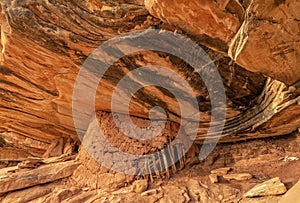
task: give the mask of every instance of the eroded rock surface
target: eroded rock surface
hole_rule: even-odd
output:
[[[287,190],[283,183],[282,183],[278,177],[271,179],[262,183],[257,185],[253,188],[244,194],[245,197],[258,197],[262,196],[279,195],[284,194]]]
[[[275,162],[281,170],[286,167],[290,169],[297,168],[298,162],[285,163],[279,162],[279,154],[284,157],[289,153],[297,152],[296,138],[283,147],[273,146],[267,148],[258,141],[244,149],[243,143],[231,146],[224,144],[203,163],[189,170],[192,164],[199,162],[197,145],[191,150],[192,154],[184,155],[177,165],[168,167],[163,173],[156,172],[159,165],[166,164],[156,156],[152,165],[147,164],[149,176],[129,175],[114,172],[98,163],[81,146],[78,159],[74,160],[75,156],[65,159],[78,150],[79,138],[75,132],[72,114],[72,92],[77,75],[83,63],[93,50],[104,42],[120,34],[150,28],[161,28],[190,37],[198,43],[207,46],[203,48],[215,64],[224,84],[227,97],[226,122],[221,142],[229,142],[289,134],[300,128],[299,84],[287,86],[299,81],[299,2],[290,0],[284,1],[246,1],[226,0],[180,1],[175,0],[145,1],[138,0],[100,1],[61,1],[31,0],[19,1],[2,0],[0,9],[1,13],[0,74],[0,171],[0,201],[13,202],[37,201],[42,202],[127,201],[134,202],[177,201],[230,202],[242,199],[242,193],[254,186],[279,173],[270,169]],[[90,110],[94,110],[94,105],[79,110],[78,115],[87,122],[75,129],[95,139],[96,132],[87,131],[90,126],[100,123],[104,128],[106,137],[117,147],[130,153],[145,154],[161,150],[167,144],[174,139],[180,118],[180,110],[174,95],[162,88],[149,87],[140,89],[133,97],[129,111],[133,120],[146,129],[149,122],[149,110],[156,105],[165,108],[168,118],[166,127],[153,142],[137,141],[125,137],[113,123],[111,111],[111,99],[112,93],[118,83],[128,72],[147,65],[161,65],[179,74],[192,88],[199,104],[190,108],[200,108],[201,125],[197,128],[185,128],[195,130],[197,144],[201,144],[206,137],[211,118],[210,99],[206,87],[194,68],[177,57],[156,51],[144,51],[130,54],[116,61],[104,76],[98,87],[95,108],[101,120],[91,120]],[[236,173],[248,171],[249,164],[254,164],[251,172],[254,180],[245,180],[245,185],[240,184],[228,186],[220,178],[219,183],[211,185],[207,176],[212,168],[228,167],[232,165],[239,169]],[[169,77],[171,71],[164,71],[157,75],[157,80],[172,84],[172,88],[178,92],[183,84]],[[136,179],[142,179],[143,184],[149,180],[148,192],[145,185],[136,191],[130,186]],[[130,78],[136,84],[142,85],[146,83],[143,77]],[[102,147],[101,143],[97,143],[88,138],[87,147]],[[132,49],[132,44],[127,44],[114,51],[119,52]],[[117,101],[122,103],[126,94],[126,87]],[[125,134],[136,136],[133,129],[124,127],[127,123],[122,126],[129,131]],[[173,177],[174,179],[160,185],[158,180]],[[292,177],[284,177],[284,183],[295,182]],[[118,106],[117,113],[125,113],[129,110]],[[262,175],[257,166],[270,170]],[[184,98],[187,102],[191,95],[183,91]],[[91,88],[87,82],[82,89],[87,91]],[[87,81],[95,81],[95,75],[91,74]],[[183,170],[183,179],[175,175]],[[203,165],[208,171],[198,172]],[[174,42],[158,42],[167,46]],[[172,159],[171,149],[166,156]],[[147,29],[142,35],[149,36]],[[244,159],[245,153],[251,159]],[[180,133],[189,135],[191,131]],[[82,97],[83,105],[87,98]],[[232,151],[224,150],[228,146]],[[158,72],[156,67],[151,72]],[[295,170],[295,177],[300,175]],[[267,79],[263,74],[272,77]],[[108,153],[108,158],[114,157]],[[236,65],[229,57],[236,61]],[[175,194],[179,196],[175,201]],[[180,147],[175,151],[180,152]]]
[[[24,188],[20,185],[19,190],[0,194],[0,202],[27,202],[25,201],[42,202],[117,202],[121,201],[128,202],[179,202],[213,202],[241,202],[245,203],[249,202],[264,202],[277,203],[286,199],[288,202],[300,196],[297,190],[300,174],[298,169],[300,162],[295,160],[287,162],[280,160],[286,155],[292,156],[299,153],[299,135],[295,134],[284,138],[257,140],[251,140],[247,142],[239,142],[234,145],[230,144],[220,144],[210,156],[203,162],[199,164],[187,167],[175,174],[169,179],[158,179],[153,182],[149,179],[137,179],[123,176],[112,172],[110,173],[102,167],[88,154],[82,150],[77,158],[73,155],[65,155],[60,157],[39,159],[35,159],[29,158],[20,163],[28,162],[33,163],[41,163],[37,165],[30,164],[31,169],[14,167],[7,170],[0,169],[0,184],[4,184],[6,177],[18,176],[24,181],[30,172],[34,178],[37,171],[40,171],[52,165],[56,166],[50,172],[51,178],[43,175],[39,177],[40,182],[36,182],[37,185]],[[218,168],[231,168],[233,173],[239,173],[246,171],[253,174],[253,179],[241,182],[227,181],[221,178],[218,183],[211,183],[208,176],[211,170]],[[70,174],[70,170],[66,171],[65,176],[51,175],[54,171],[65,164],[69,165],[70,161],[74,163],[78,166],[73,174],[68,178],[63,178]],[[265,185],[258,191],[273,191],[269,196],[262,197],[244,198],[243,195],[252,188],[260,185]],[[282,188],[284,184],[288,191],[285,195],[275,195],[274,184],[267,184],[263,183],[275,177],[280,177],[280,180],[283,184],[278,184],[276,188]],[[146,182],[149,187],[143,193],[137,193],[134,188],[141,182],[145,189]],[[273,181],[273,183],[280,183],[277,181]],[[82,166],[86,169],[81,170]],[[51,182],[45,183],[46,180]],[[260,192],[259,195],[264,194]]]
[[[77,74],[84,61],[94,49],[107,40],[120,34],[150,28],[162,28],[174,31],[177,27],[186,32],[178,31],[209,47],[224,52],[222,54],[203,47],[217,67],[225,87],[227,98],[227,118],[233,117],[256,105],[260,105],[259,100],[254,100],[262,91],[266,78],[260,74],[252,73],[235,64],[231,64],[226,52],[230,43],[244,22],[245,9],[249,7],[247,3],[241,4],[236,1],[210,1],[181,3],[177,1],[146,1],[144,5],[141,1],[120,1],[116,2],[108,1],[77,1],[73,2],[55,1],[12,1],[6,0],[1,2],[1,64],[0,68],[1,76],[1,111],[0,115],[1,125],[1,136],[8,145],[20,148],[26,153],[36,156],[57,156],[68,150],[72,150],[79,140],[75,131],[72,115],[72,92]],[[116,85],[128,72],[147,65],[159,65],[169,68],[182,76],[191,86],[196,96],[201,114],[202,125],[198,131],[197,142],[201,143],[204,139],[211,119],[210,114],[210,99],[206,87],[194,68],[177,58],[164,53],[150,51],[130,54],[115,62],[105,75],[98,88],[96,100],[96,110],[111,111],[111,96]],[[154,106],[160,106],[166,109],[169,120],[179,123],[180,117],[180,109],[174,96],[162,88],[143,88],[136,93],[131,101],[130,108],[130,114],[139,117],[148,118],[149,110]],[[271,122],[264,127],[267,131],[246,133],[238,137],[234,137],[253,126],[257,119],[252,116],[252,121],[236,129],[230,127],[224,131],[224,141],[229,141],[245,139],[249,137],[264,137],[289,133],[295,130],[300,124],[296,116],[299,109],[294,105],[285,115],[289,115],[289,125],[282,126],[277,122]],[[87,130],[93,106],[84,106],[86,98],[77,98],[82,101],[83,108],[76,109],[78,117],[86,121],[76,129],[83,133]],[[267,15],[268,0],[265,4],[253,2],[252,6],[248,9],[255,22],[255,16]],[[289,84],[298,77],[293,60],[286,59],[292,64],[282,73],[277,77],[288,77],[288,81],[282,80]],[[169,82],[174,90],[181,91],[182,83],[169,77],[169,71],[163,71],[157,77],[160,81]],[[291,9],[298,4],[287,2],[272,8],[279,12],[278,8]],[[251,44],[251,36],[249,31],[249,41],[239,56],[237,62],[241,60]],[[278,70],[282,71],[281,63],[271,65],[262,61],[258,63],[276,68],[274,74]],[[267,114],[266,119],[262,119],[262,124],[280,111],[274,109]],[[136,78],[131,82],[142,85],[146,82],[140,78]],[[145,6],[154,15],[169,23],[169,27],[165,23],[149,14]],[[274,76],[261,70],[257,64],[249,64],[258,71]],[[240,125],[241,119],[234,120],[228,126]],[[290,93],[287,100],[294,99],[298,93]],[[120,51],[132,48],[130,44],[119,48]],[[117,102],[123,102],[123,97],[126,93],[126,88]],[[87,91],[92,88],[87,83],[82,89]],[[183,92],[184,98],[188,100],[192,96]],[[124,112],[128,110],[120,107],[117,112]],[[295,11],[291,10],[290,14],[297,18]],[[197,30],[203,38],[197,39]],[[269,107],[278,105],[269,101]],[[297,48],[292,52],[287,53],[297,54]],[[93,82],[94,77],[89,77],[89,81]],[[289,39],[278,34],[284,40]],[[144,31],[146,37],[150,32]],[[247,120],[251,117],[241,116]],[[287,103],[292,105],[296,100]],[[264,55],[263,59],[271,58]],[[191,105],[190,109],[198,108]],[[254,48],[253,53],[259,53]],[[270,126],[275,126],[269,132]],[[286,23],[284,16],[281,20]],[[167,47],[170,42],[165,42]],[[153,74],[158,71],[153,69]],[[197,22],[193,21],[194,16]],[[251,62],[256,63],[252,58]]]
[[[153,1],[149,0],[145,4],[150,13],[167,23],[172,25],[198,38],[204,44],[220,51],[229,52],[236,61],[245,68],[252,71],[261,72],[269,76],[289,84],[293,84],[300,79],[299,65],[300,41],[299,14],[300,2],[291,0],[285,1],[275,1],[271,0],[263,1],[244,1],[228,0],[211,1],[207,0],[203,1],[190,1],[168,0]]]

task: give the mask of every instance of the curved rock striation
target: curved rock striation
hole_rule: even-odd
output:
[[[0,105],[0,132],[5,145],[8,149],[15,148],[24,152],[19,156],[56,156],[74,149],[79,140],[74,128],[72,113],[72,93],[77,75],[86,58],[100,45],[117,35],[143,29],[140,35],[148,36],[149,32],[148,28],[160,28],[170,30],[192,38],[203,47],[219,71],[226,91],[227,101],[225,130],[221,141],[228,142],[245,139],[286,134],[295,131],[300,125],[299,116],[299,86],[286,86],[299,80],[298,61],[298,35],[296,7],[299,3],[288,1],[271,5],[271,1],[260,2],[218,1],[178,1],[174,0],[150,1],[123,1],[74,1],[70,2],[38,0],[14,1],[5,0],[1,2]],[[95,103],[95,111],[111,112],[111,96],[118,82],[131,71],[146,66],[164,66],[177,73],[188,82],[196,96],[198,104],[190,108],[200,109],[200,126],[197,130],[197,142],[202,144],[210,125],[211,117],[210,98],[204,83],[197,73],[197,70],[182,60],[172,55],[155,51],[142,51],[124,56],[116,61],[108,70],[99,84]],[[149,87],[139,89],[130,101],[130,114],[138,119],[148,118],[151,107],[160,106],[165,109],[170,122],[179,123],[181,117],[176,98],[163,88]],[[182,91],[182,83],[172,79],[168,70],[158,74],[157,79],[170,84],[175,91]],[[78,116],[88,121],[76,129],[84,134],[89,126],[90,113],[94,106],[78,109]],[[133,49],[130,43],[113,50],[118,53]],[[131,79],[133,84],[143,86],[146,78],[136,77]],[[118,102],[123,102],[127,89],[123,88]],[[280,12],[287,12],[276,20],[269,19]],[[183,99],[189,102],[190,94],[183,92]],[[163,41],[161,46],[171,46],[173,42]],[[87,82],[82,90],[87,91],[92,88]],[[117,113],[126,113],[127,109],[119,107]],[[276,79],[268,80],[261,73]],[[95,74],[91,76],[87,80],[93,82]],[[262,42],[261,37],[269,36]],[[270,35],[260,35],[266,31]],[[87,98],[81,97],[83,104]],[[229,57],[237,61],[236,65]],[[154,68],[153,73],[159,70]],[[289,37],[284,36],[289,33]]]

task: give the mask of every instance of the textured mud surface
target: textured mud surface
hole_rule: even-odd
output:
[[[107,195],[107,200],[118,203],[118,199],[127,202],[190,202],[237,202],[240,200],[243,202],[264,202],[277,202],[281,196],[273,196],[253,198],[243,198],[243,194],[256,185],[278,176],[288,190],[300,179],[300,171],[299,173],[300,161],[293,159],[300,157],[299,143],[300,145],[300,137],[298,133],[294,133],[291,135],[283,136],[279,138],[272,138],[243,142],[239,142],[232,144],[222,144],[218,145],[210,156],[203,162],[193,165],[188,165],[182,170],[172,175],[171,179],[165,178],[157,179],[152,182],[146,178],[148,183],[144,193],[140,194],[135,192],[133,185],[135,184],[136,179],[143,179],[132,177],[129,179],[124,176],[116,174],[107,176],[103,176],[100,171],[96,173],[94,168],[95,162],[91,160],[87,153],[82,153],[81,159],[83,164],[84,170],[80,171],[81,176],[76,175],[76,171],[72,178],[81,188],[85,187],[103,189],[110,189],[124,187],[123,189],[113,195]],[[209,176],[212,170],[224,167],[231,167],[229,174],[234,177],[238,174],[250,173],[252,177],[240,181],[234,180],[229,180],[222,177],[218,177],[218,183],[211,183]],[[108,183],[105,186],[98,183],[98,188],[94,181],[95,180]],[[111,180],[115,180],[115,182],[106,181],[105,178]],[[92,173],[94,177],[90,177]]]

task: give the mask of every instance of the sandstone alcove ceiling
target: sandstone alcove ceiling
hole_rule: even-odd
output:
[[[95,173],[97,177],[91,176],[86,187],[98,189],[102,187],[119,188],[124,185],[131,184],[135,179],[144,178],[154,181],[174,175],[187,166],[200,162],[196,159],[200,144],[209,136],[213,141],[217,133],[222,134],[217,152],[222,152],[222,147],[237,141],[271,137],[291,134],[295,135],[300,127],[300,73],[299,69],[300,49],[300,2],[293,0],[278,1],[236,0],[192,0],[188,1],[168,0],[127,0],[110,1],[98,0],[71,1],[57,0],[2,0],[0,10],[1,41],[0,49],[0,161],[3,166],[16,167],[7,169],[0,174],[8,174],[0,184],[4,189],[0,190],[0,194],[62,179],[72,176],[74,182],[81,188],[85,187],[82,181],[88,177],[88,173]],[[187,155],[175,166],[162,173],[157,172],[157,168],[169,161],[155,159],[155,163],[146,165],[151,175],[144,177],[123,176],[97,164],[83,149],[76,130],[91,138],[87,143],[101,148],[101,143],[94,145],[91,141],[94,135],[90,129],[98,122],[116,146],[123,146],[121,142],[127,143],[131,147],[123,148],[132,152],[148,154],[161,149],[174,139],[181,117],[178,102],[172,93],[163,88],[147,87],[140,89],[132,98],[130,104],[130,115],[137,125],[146,126],[149,120],[149,110],[155,106],[161,106],[167,111],[168,123],[162,134],[152,143],[136,142],[118,137],[123,135],[116,130],[111,120],[111,99],[114,88],[127,73],[142,66],[164,66],[177,73],[186,80],[195,93],[198,105],[190,107],[200,110],[200,124],[198,128],[186,127],[186,135],[196,133],[195,143]],[[222,79],[227,99],[225,126],[222,132],[207,134],[211,119],[210,95],[203,81],[192,65],[173,55],[157,51],[142,51],[127,55],[115,61],[105,74],[98,87],[95,105],[97,120],[93,120],[75,130],[72,112],[72,95],[77,75],[87,57],[100,45],[118,35],[140,30],[142,36],[151,37],[149,29],[159,29],[188,37],[198,44],[208,55],[215,65]],[[19,185],[11,183],[19,177],[30,177],[48,170],[52,176],[47,179],[45,175],[33,183],[24,182]],[[169,72],[161,72],[157,79],[172,85],[174,91],[182,91],[182,84],[169,77]],[[166,157],[174,158],[181,150],[181,145],[170,149]],[[89,113],[90,109],[80,109],[77,115],[87,120],[91,118]],[[141,85],[145,82],[144,78],[134,78],[131,82]],[[192,95],[183,91],[183,100],[188,101]],[[169,46],[175,42],[161,41],[161,46]],[[121,117],[127,110],[120,107],[117,112]],[[188,120],[192,126],[199,118]],[[242,170],[244,165],[240,163],[235,170]],[[86,160],[91,163],[92,169],[87,169]],[[253,140],[248,142],[261,145],[260,141]],[[71,197],[77,189],[67,191]],[[46,195],[53,189],[43,188]],[[91,88],[88,83],[83,87],[86,91]],[[102,178],[112,182],[96,182]],[[222,163],[212,166],[223,167]],[[224,189],[216,187],[215,192]],[[230,189],[230,194],[238,192]],[[125,47],[131,49],[131,43]],[[126,88],[121,91],[126,95]],[[170,190],[167,185],[163,190]],[[97,196],[92,191],[90,196]],[[121,103],[125,98],[119,97]],[[28,167],[33,170],[27,173]],[[116,51],[122,52],[123,47]],[[84,104],[85,98],[80,98]],[[172,150],[177,152],[172,156]],[[75,158],[79,151],[79,158]],[[56,169],[62,172],[57,174]]]

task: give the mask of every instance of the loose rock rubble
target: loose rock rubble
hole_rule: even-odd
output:
[[[277,176],[276,178],[271,179],[262,183],[257,185],[250,190],[244,194],[244,197],[254,197],[267,196],[276,195],[280,195],[284,194],[287,190],[285,186],[280,180]]]
[[[227,174],[228,174],[229,171],[232,170],[230,167],[224,167],[226,168],[221,168],[215,169],[211,171],[211,174],[215,174],[219,176],[221,176]]]
[[[214,174],[210,174],[209,177],[210,181],[213,183],[218,183],[219,179],[218,181],[218,175]]]
[[[247,203],[282,203],[297,202],[300,176],[298,169],[300,165],[299,161],[284,162],[277,160],[285,154],[298,154],[300,137],[296,134],[280,139],[255,140],[250,142],[218,145],[209,157],[201,163],[186,167],[174,174],[169,178],[156,179],[152,183],[150,178],[142,179],[113,172],[106,169],[94,160],[81,148],[78,154],[47,158],[27,158],[11,166],[0,169],[0,202],[6,203],[43,202],[63,202],[67,203],[90,202],[110,202],[114,203],[121,202],[175,202],[188,202],[213,203],[217,202],[228,203],[234,202]],[[234,179],[226,180],[225,176],[242,177],[250,177],[250,173],[253,178],[240,181]],[[219,178],[217,183],[212,183],[210,179],[212,175]]]
[[[221,176],[226,180],[230,180],[228,181],[232,180],[241,181],[248,180],[252,178],[252,175],[248,173],[239,173],[235,174],[228,174]]]
[[[147,190],[148,186],[148,180],[136,180],[133,184],[133,190],[137,193],[141,193]]]

